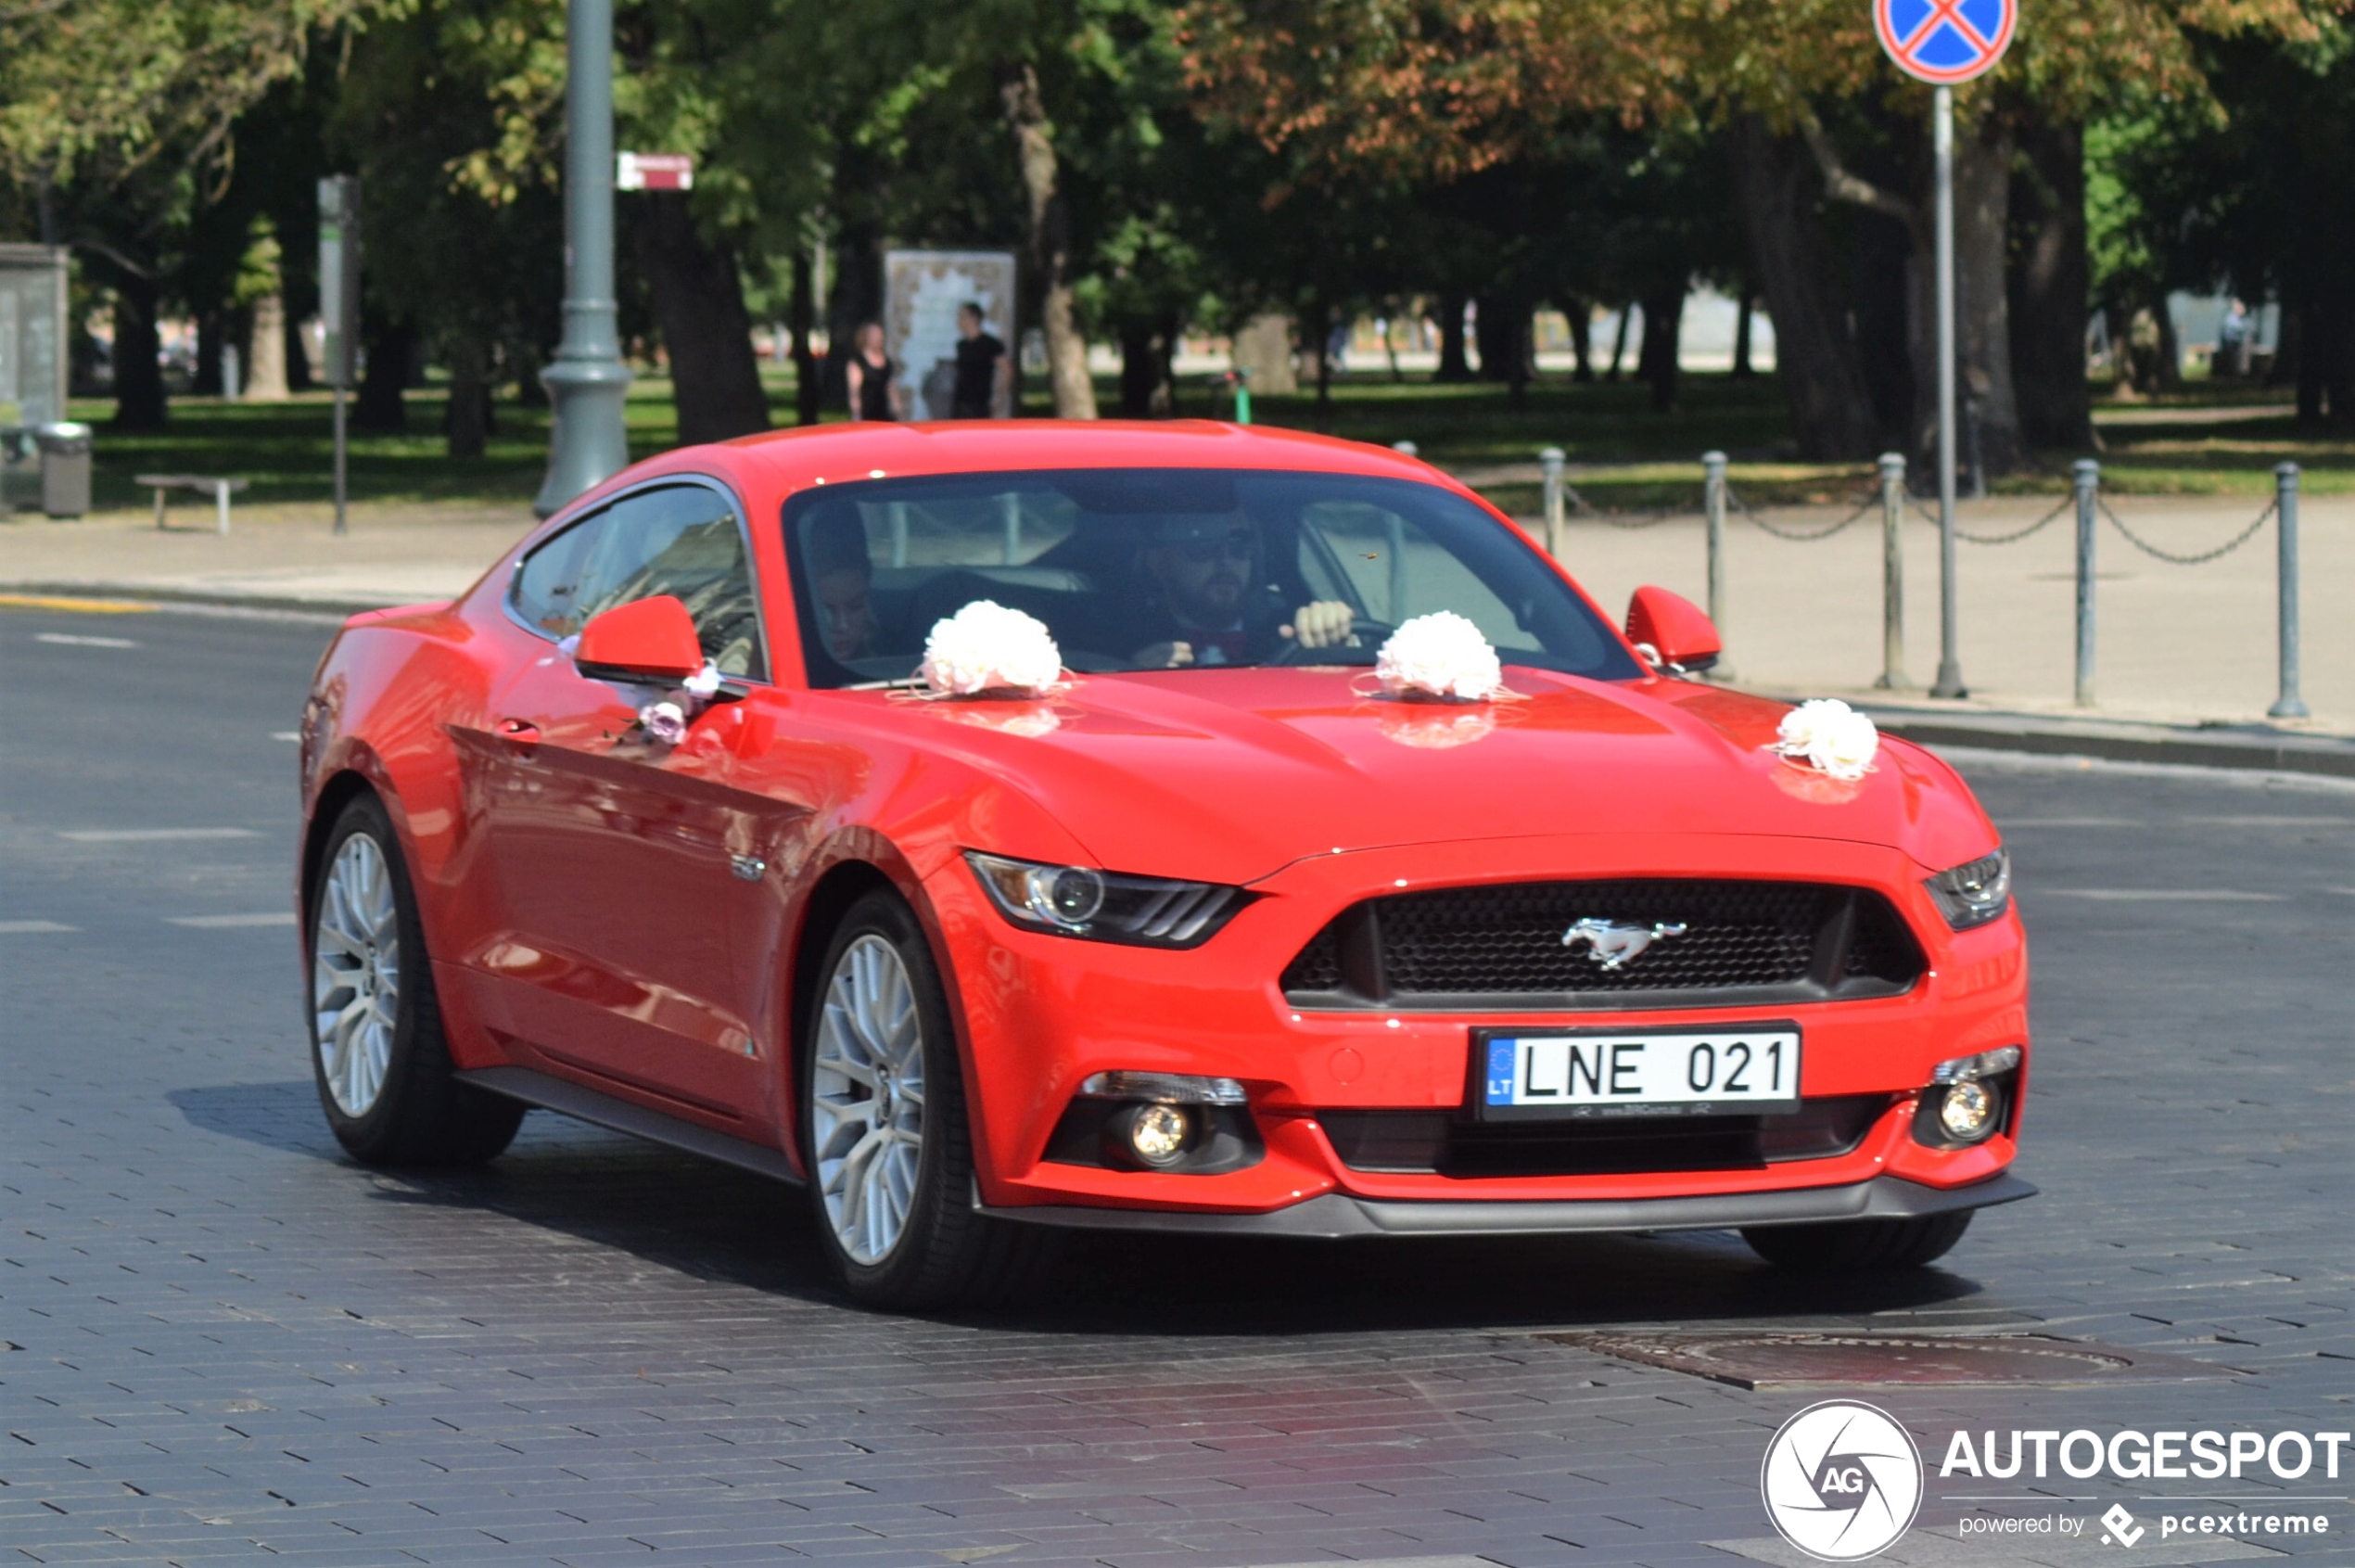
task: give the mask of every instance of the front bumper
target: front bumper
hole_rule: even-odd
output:
[[[989,1209],[975,1200],[975,1209],[993,1217],[1064,1228],[1209,1235],[1341,1240],[1370,1237],[1531,1235],[1731,1229],[1827,1221],[1910,1218],[2006,1204],[2035,1195],[2037,1188],[2018,1177],[2004,1175],[1967,1187],[1941,1190],[1887,1175],[1847,1186],[1731,1194],[1611,1201],[1382,1201],[1333,1192],[1266,1213],[1236,1214],[1050,1205]]]
[[[1260,897],[1206,945],[1186,952],[1127,948],[1013,930],[987,902],[960,858],[924,880],[963,1041],[980,1201],[993,1213],[1040,1210],[1048,1223],[1144,1225],[1152,1215],[1182,1214],[1184,1228],[1286,1234],[1709,1228],[1916,1212],[1864,1207],[1911,1192],[1977,1194],[1957,1207],[1992,1203],[2017,1146],[2018,1099],[2002,1132],[1970,1149],[1933,1148],[1913,1135],[1916,1098],[1941,1060],[2028,1041],[2025,944],[2016,914],[1967,933],[1949,933],[1919,886],[1920,868],[1892,850],[1865,845],[1724,835],[1569,835],[1318,855],[1253,886]],[[1930,970],[1906,996],[1761,1009],[1718,1007],[1597,1013],[1472,1013],[1295,1009],[1275,984],[1286,962],[1343,906],[1399,886],[1658,874],[1804,878],[1880,888],[1909,920]],[[1767,1015],[1799,1021],[1807,1040],[1801,1090],[1807,1098],[1885,1094],[1889,1108],[1846,1154],[1725,1167],[1467,1175],[1347,1165],[1318,1122],[1324,1111],[1460,1112],[1470,1091],[1470,1030],[1483,1026],[1715,1026]],[[1117,1069],[1221,1077],[1244,1084],[1266,1157],[1219,1175],[1109,1169],[1047,1157],[1050,1134],[1088,1074]]]

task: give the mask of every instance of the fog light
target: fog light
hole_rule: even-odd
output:
[[[1129,1117],[1126,1138],[1130,1151],[1139,1162],[1151,1167],[1164,1168],[1177,1162],[1183,1154],[1192,1128],[1191,1117],[1182,1107],[1165,1103],[1152,1103],[1138,1107]]]
[[[1939,1125],[1947,1135],[1960,1142],[1978,1142],[1991,1134],[2000,1117],[2002,1100],[1999,1090],[1975,1078],[1950,1083],[1944,1090],[1938,1113]]]

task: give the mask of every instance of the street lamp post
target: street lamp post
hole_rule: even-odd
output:
[[[624,402],[630,377],[619,356],[616,321],[613,114],[612,109],[612,0],[568,0],[565,195],[566,247],[564,333],[555,359],[541,375],[554,404],[549,468],[533,509],[543,517],[628,465]]]

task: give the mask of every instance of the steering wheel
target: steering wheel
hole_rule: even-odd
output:
[[[1270,667],[1358,662],[1351,659],[1333,657],[1337,654],[1356,650],[1370,654],[1396,629],[1391,624],[1362,617],[1353,616],[1347,639],[1342,643],[1312,648],[1305,645],[1295,638],[1285,638],[1276,652],[1264,662]]]

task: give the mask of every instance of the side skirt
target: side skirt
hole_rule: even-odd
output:
[[[798,1186],[803,1179],[780,1151],[709,1129],[699,1125],[542,1072],[516,1066],[502,1066],[455,1073],[458,1081],[594,1125],[730,1165],[769,1178]]]

